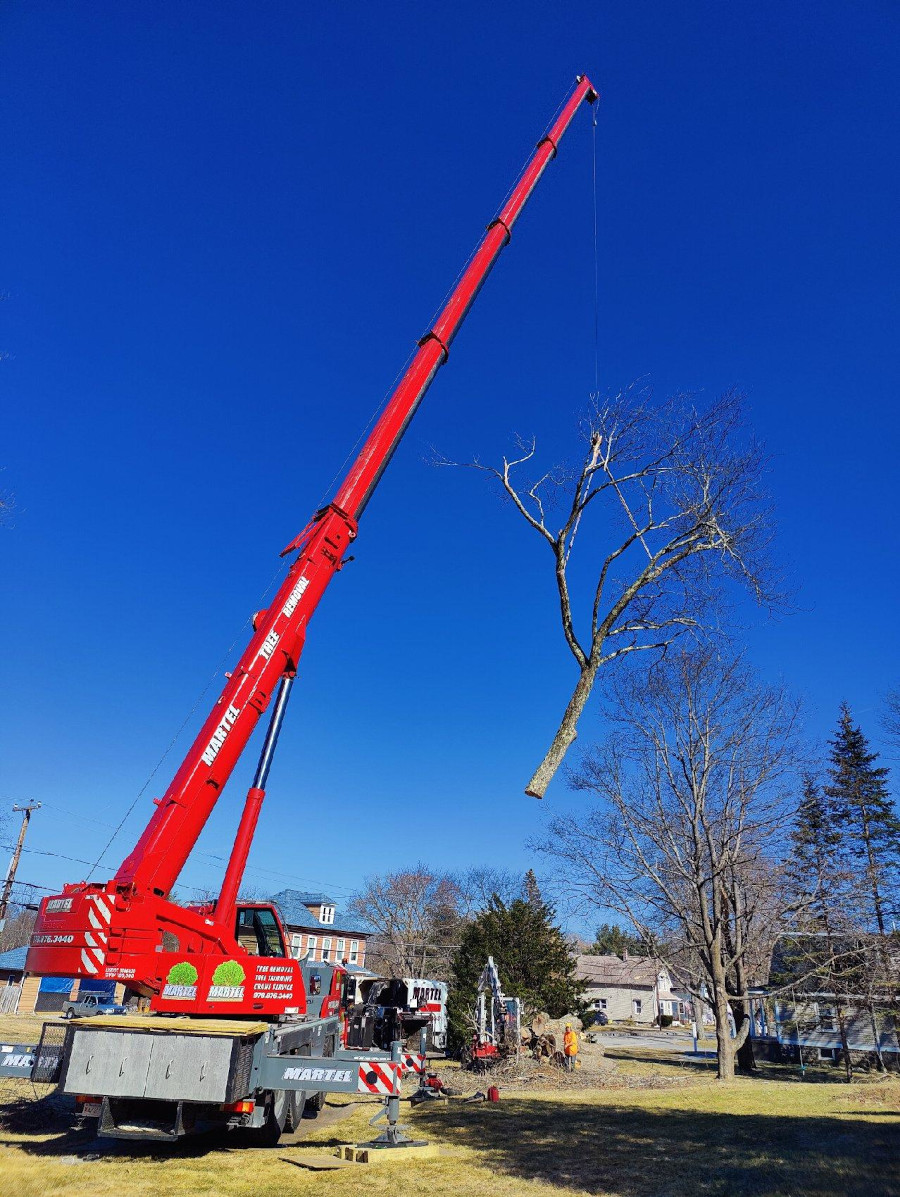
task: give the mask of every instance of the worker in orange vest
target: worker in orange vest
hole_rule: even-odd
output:
[[[563,1040],[563,1044],[567,1070],[574,1071],[576,1067],[577,1056],[578,1052],[578,1038],[576,1032],[572,1029],[571,1024],[566,1024]]]

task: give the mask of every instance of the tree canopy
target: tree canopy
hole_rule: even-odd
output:
[[[618,924],[608,923],[602,923],[597,930],[594,942],[590,950],[592,954],[624,956],[627,951],[630,955],[645,956],[650,954],[647,943],[638,935],[631,933]]]
[[[575,962],[562,931],[555,923],[555,910],[542,899],[533,874],[525,897],[515,899],[508,905],[495,895],[486,908],[463,931],[453,962],[449,1010],[451,1046],[457,1048],[468,1042],[472,1033],[471,1017],[475,1006],[478,980],[489,956],[493,956],[505,994],[521,998],[526,1014],[544,1010],[556,1019],[580,1007],[584,985],[575,978]]]

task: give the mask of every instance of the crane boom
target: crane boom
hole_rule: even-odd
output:
[[[415,355],[332,502],[318,513],[284,552],[300,550],[271,606],[257,618],[256,632],[134,850],[117,871],[115,882],[166,895],[174,884],[217,799],[283,675],[297,670],[305,629],[329,582],[340,568],[344,552],[357,534],[357,522],[438,369],[447,359],[450,346],[476,296],[510,236],[514,224],[551,158],[556,154],[558,143],[582,101],[596,95],[589,81],[582,76],[549,132],[542,138],[502,211],[490,224],[478,248],[432,328],[424,336]]]
[[[419,342],[416,352],[331,503],[319,510],[281,555],[296,554],[270,606],[255,615],[253,636],[185,757],[139,839],[110,882],[69,884],[61,895],[43,900],[27,962],[29,972],[77,975],[96,974],[130,979],[136,987],[157,994],[166,961],[160,955],[159,927],[167,927],[168,941],[191,953],[234,953],[234,901],[264,793],[265,778],[290,686],[298,666],[308,622],[357,533],[358,520],[437,371],[447,359],[451,343],[504,246],[509,242],[513,227],[580,105],[598,98],[587,76],[582,75],[531,157],[498,215],[494,219],[434,323]],[[218,905],[193,912],[168,901],[168,896],[258,722],[277,692],[275,711],[258,773],[250,792]]]

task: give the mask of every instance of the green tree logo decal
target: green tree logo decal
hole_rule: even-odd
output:
[[[240,986],[245,978],[245,972],[243,968],[237,961],[227,960],[217,966],[212,977],[212,985],[233,987]]]
[[[167,984],[190,986],[196,984],[198,977],[198,970],[190,963],[185,961],[176,963],[170,970],[167,977]]]

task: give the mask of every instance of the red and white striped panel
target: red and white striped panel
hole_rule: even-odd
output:
[[[370,1093],[386,1096],[391,1096],[399,1093],[403,1066],[401,1062],[372,1060],[360,1063],[359,1067],[357,1092]]]
[[[107,895],[92,894],[88,896],[87,917],[92,929],[84,933],[86,947],[81,950],[81,962],[87,972],[96,976],[105,966],[109,927],[112,912]]]
[[[418,1054],[405,1053],[402,1060],[404,1073],[412,1072],[418,1074],[424,1073],[426,1069],[427,1059],[426,1055]]]

